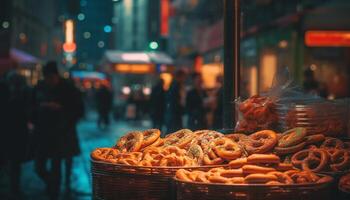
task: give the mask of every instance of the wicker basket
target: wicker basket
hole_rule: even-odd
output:
[[[200,170],[205,171],[218,166],[185,167],[152,167],[130,166],[113,164],[96,161],[91,161],[92,163],[91,167],[93,186],[93,199],[104,200],[134,200],[138,199],[151,200],[167,200],[176,199],[176,192],[173,177],[178,169],[183,168],[190,170]]]
[[[276,186],[259,184],[249,185],[245,184],[235,185],[229,185],[205,183],[197,183],[180,181],[175,179],[177,191],[177,200],[328,200],[332,199],[331,196],[331,182],[326,183],[283,185]]]

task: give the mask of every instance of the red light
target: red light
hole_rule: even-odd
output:
[[[169,0],[161,0],[161,17],[160,22],[161,20],[160,34],[163,36],[168,36],[169,32],[169,8],[170,10]]]
[[[76,44],[74,43],[64,43],[63,46],[63,50],[66,52],[71,53],[75,51],[76,49]]]
[[[313,47],[349,47],[350,45],[350,31],[307,31],[305,34],[305,42],[306,46]]]

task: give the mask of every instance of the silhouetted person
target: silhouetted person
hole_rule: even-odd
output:
[[[80,117],[82,117],[84,112],[83,105],[80,93],[73,83],[60,77],[58,71],[56,62],[48,62],[43,69],[44,80],[38,83],[35,89],[34,96],[35,113],[33,120],[36,137],[36,171],[46,184],[48,193],[51,199],[57,199],[60,191],[61,177],[61,161],[66,160],[65,164],[66,164],[67,187],[68,189],[72,166],[72,157],[79,154],[80,150],[76,132],[76,124]],[[51,162],[50,168],[47,168],[47,164],[50,160]]]
[[[99,128],[104,128],[108,126],[110,122],[109,115],[110,112],[112,108],[113,101],[113,97],[112,93],[108,87],[104,85],[102,85],[96,94],[97,106],[98,115],[98,119],[97,123]]]
[[[202,87],[202,78],[200,74],[198,73],[194,73],[193,75],[192,73],[193,88],[187,93],[186,100],[186,108],[188,115],[188,128],[195,130],[203,129],[207,128],[206,123],[206,108],[204,104],[205,92]]]
[[[170,133],[180,129],[183,127],[182,122],[182,117],[184,113],[184,100],[185,94],[184,83],[186,79],[186,74],[183,70],[179,70],[175,72],[174,78],[166,95],[166,101],[165,122],[167,130],[167,133]]]
[[[304,77],[303,88],[306,93],[309,93],[318,94],[319,87],[319,83],[315,80],[314,76],[314,72],[310,69],[308,69],[304,71]]]
[[[7,133],[8,135],[6,142],[10,147],[6,152],[9,157],[10,165],[11,173],[10,171],[11,182],[11,186],[12,194],[16,195],[20,195],[20,186],[21,164],[29,157],[28,152],[28,146],[29,142],[28,137],[29,108],[30,92],[29,87],[27,86],[25,78],[13,71],[9,73],[7,79],[9,84],[9,88],[10,94],[7,108],[9,112],[7,113],[9,132]]]
[[[151,117],[152,117],[153,127],[161,130],[163,126],[164,120],[165,100],[164,82],[163,79],[159,79],[158,83],[152,88],[152,92],[150,97]]]

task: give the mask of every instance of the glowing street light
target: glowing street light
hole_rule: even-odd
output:
[[[154,50],[158,49],[159,45],[157,42],[153,41],[149,43],[149,45],[150,49]]]

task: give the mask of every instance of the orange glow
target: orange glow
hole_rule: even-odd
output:
[[[252,96],[257,94],[258,92],[257,86],[258,76],[257,68],[256,66],[252,66],[249,70],[249,74],[250,78],[249,83],[250,83],[249,88],[249,95]]]
[[[217,82],[217,76],[221,76],[223,73],[223,68],[222,64],[216,63],[212,63],[214,64],[207,64],[203,65],[201,71],[203,82],[204,87],[207,88],[213,88],[216,86]]]
[[[203,64],[203,57],[202,56],[198,56],[195,58],[194,69],[196,72],[200,72]]]
[[[74,52],[76,49],[76,44],[74,43],[64,43],[63,46],[63,50],[66,52]]]
[[[267,90],[271,87],[274,75],[275,75],[277,68],[277,59],[276,55],[271,53],[266,53],[268,54],[263,55],[262,59],[261,68],[261,79],[260,86],[262,91],[266,91]]]
[[[116,64],[114,67],[115,71],[121,73],[131,73],[138,74],[153,73],[154,71],[154,65],[142,64]]]
[[[74,25],[73,20],[67,20],[65,23],[65,43],[63,45],[63,50],[70,53],[75,51],[76,49],[76,44],[74,42]]]
[[[170,7],[169,0],[161,0],[161,20],[160,18],[161,25],[160,30],[161,28],[161,36],[168,36],[169,32],[169,11]]]
[[[307,31],[305,34],[305,42],[306,46],[313,47],[350,47],[350,31]]]
[[[161,72],[160,77],[164,82],[164,90],[168,90],[172,81],[173,78],[171,74],[169,73],[162,73]]]

